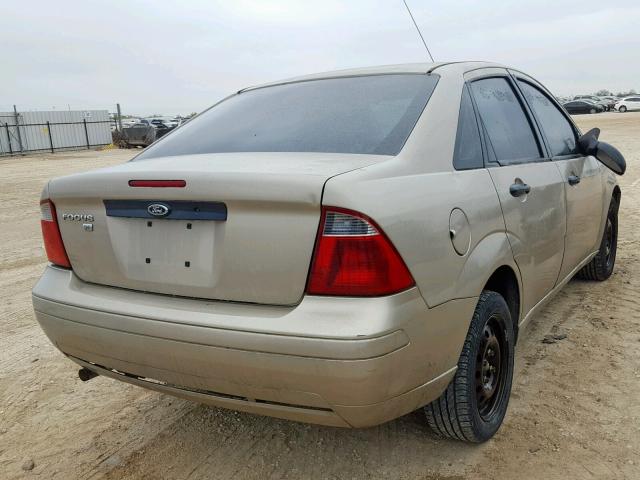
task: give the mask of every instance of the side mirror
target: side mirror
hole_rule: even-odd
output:
[[[599,141],[595,157],[602,163],[615,173],[622,176],[626,170],[626,162],[624,157],[618,149],[611,145],[605,142]]]
[[[599,128],[593,128],[578,139],[578,143],[581,153],[594,156],[608,168],[618,175],[623,175],[626,170],[626,162],[621,152],[613,146],[607,143],[598,140],[600,132]]]

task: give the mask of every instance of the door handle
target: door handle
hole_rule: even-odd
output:
[[[511,185],[509,190],[511,195],[515,197],[520,197],[520,196],[528,194],[530,192],[531,188],[528,184],[519,183],[515,183]]]
[[[568,178],[568,183],[573,186],[579,184],[581,180],[581,179],[579,176],[575,175],[569,175]]]

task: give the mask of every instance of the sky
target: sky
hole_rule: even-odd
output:
[[[0,111],[11,109],[14,103],[22,110],[47,109],[114,109],[119,101],[125,114],[184,114],[201,111],[239,88],[308,73],[364,66],[430,61],[401,0],[152,0],[55,0],[3,0],[0,10]],[[593,0],[516,1],[407,0],[436,61],[481,60],[500,62],[531,74],[557,95],[589,93],[605,88],[613,91],[640,90],[640,3],[636,0],[597,1]]]

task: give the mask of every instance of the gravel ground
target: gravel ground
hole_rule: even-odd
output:
[[[319,478],[520,479],[640,479],[640,254],[637,248],[640,232],[640,114],[609,114],[575,117],[581,128],[602,127],[602,138],[618,146],[626,156],[630,169],[620,180],[622,191],[618,260],[614,276],[603,284],[572,280],[523,333],[518,346],[513,393],[505,423],[495,438],[479,447],[438,439],[428,431],[420,411],[373,429],[346,430],[301,424],[202,406],[100,377],[84,384],[76,377],[77,368],[53,347],[36,324],[29,293],[46,261],[39,234],[38,194],[48,178],[126,161],[134,151],[79,152],[0,159],[0,478],[215,479]],[[555,334],[560,340],[543,342]]]

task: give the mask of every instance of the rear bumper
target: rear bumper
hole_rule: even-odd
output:
[[[319,424],[349,427],[363,427],[379,424],[414,410],[438,397],[452,378],[476,299],[461,299],[428,309],[416,288],[392,296],[370,299],[318,297],[305,297],[299,305],[292,307],[265,306],[206,301],[135,292],[83,283],[69,271],[49,266],[32,292],[36,318],[52,342],[75,362],[106,376],[200,402],[238,410]]]

